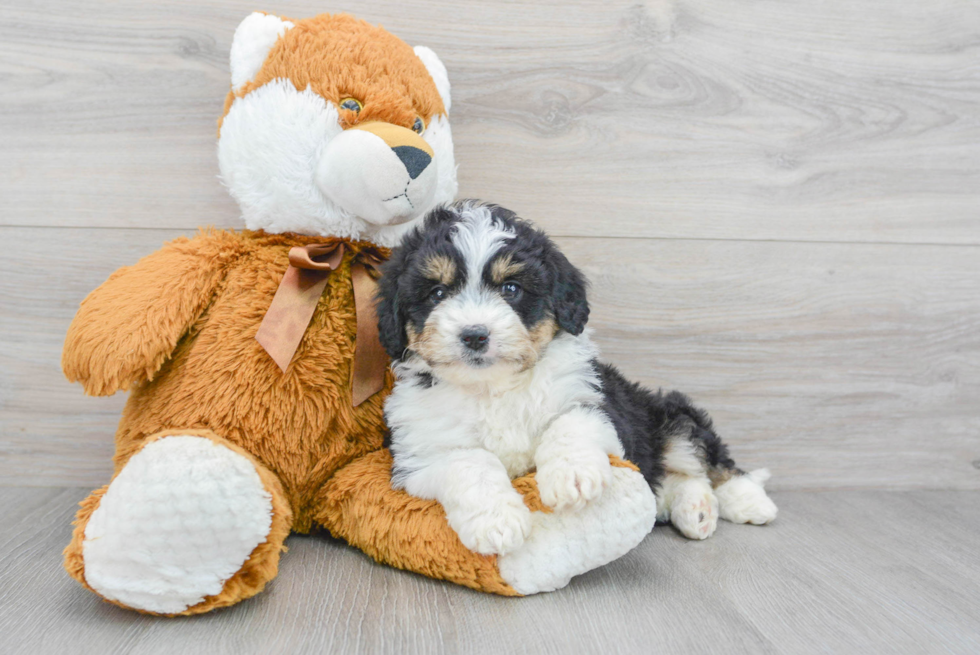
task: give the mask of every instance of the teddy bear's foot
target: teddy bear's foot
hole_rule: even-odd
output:
[[[115,604],[147,612],[163,614],[195,613],[239,601],[258,592],[275,574],[282,542],[289,529],[290,515],[277,479],[245,453],[209,433],[175,434],[152,439],[134,455],[109,485],[84,503],[72,543],[66,551],[66,567],[90,588]]]
[[[611,457],[612,480],[599,498],[577,511],[570,509],[554,511],[543,503],[533,475],[524,476],[513,483],[531,513],[531,533],[521,546],[504,555],[481,555],[467,549],[450,526],[441,505],[437,501],[417,499],[390,486],[392,457],[387,449],[365,455],[337,472],[323,489],[316,521],[381,562],[480,590],[509,596],[555,590],[566,585],[571,578],[614,560],[635,547],[652,530],[656,516],[656,499],[647,482],[633,465]]]
[[[568,584],[571,578],[608,563],[624,555],[640,543],[653,528],[657,512],[656,499],[648,483],[635,467],[613,457],[611,481],[600,497],[579,510],[570,509],[551,511],[547,509],[532,512],[532,530],[522,548],[497,558],[500,576],[517,592],[525,595],[559,589]],[[533,493],[525,495],[525,501],[536,506]]]

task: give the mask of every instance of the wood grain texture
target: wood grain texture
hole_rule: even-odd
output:
[[[650,385],[681,389],[710,411],[742,467],[770,466],[776,490],[875,487],[980,489],[980,412],[980,305],[975,294],[980,262],[974,247],[685,240],[559,238],[560,247],[592,279],[592,327],[606,359],[620,366],[626,375]],[[169,230],[0,228],[0,239],[20,245],[0,261],[0,438],[0,485],[102,485],[111,473],[112,440],[123,398],[87,398],[60,374],[60,353],[65,333],[80,300],[119,266],[130,264],[181,233]],[[57,248],[57,266],[51,266],[52,248]]]
[[[490,596],[378,565],[340,542],[322,536],[290,537],[278,577],[262,595],[228,609],[192,618],[164,619],[144,616],[106,604],[71,580],[60,567],[61,550],[69,537],[73,506],[86,492],[76,489],[0,489],[0,523],[6,527],[0,540],[0,651],[12,655],[131,653],[246,654],[255,653],[509,653],[560,654],[574,652],[667,653],[975,653],[980,647],[980,572],[974,549],[980,534],[980,495],[976,492],[786,492],[775,495],[781,517],[769,527],[738,526],[722,522],[715,536],[704,542],[688,542],[668,527],[657,527],[636,550],[616,562],[578,578],[560,592],[519,599]]]
[[[980,14],[969,0],[932,2],[763,0],[733,3],[727,0],[612,0],[466,3],[455,0],[367,0],[357,3],[356,14],[439,52],[450,70],[462,195],[494,199],[540,221],[556,235],[980,244],[980,59],[975,56]],[[0,224],[191,229],[201,224],[238,225],[237,210],[216,180],[215,125],[228,85],[227,56],[234,28],[250,8],[229,0],[89,3],[43,0],[26,3],[4,0],[0,25],[0,134]],[[283,2],[264,6],[286,16],[310,16],[326,8],[317,2]]]

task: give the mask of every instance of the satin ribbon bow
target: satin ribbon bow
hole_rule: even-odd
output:
[[[317,304],[326,286],[329,275],[341,265],[345,251],[344,242],[328,242],[291,248],[289,252],[289,265],[256,335],[256,339],[285,373],[315,312]],[[357,323],[355,350],[351,380],[352,402],[355,407],[382,389],[389,358],[380,344],[373,296],[377,285],[371,273],[383,262],[384,256],[379,250],[368,248],[358,251],[351,264],[351,271]]]

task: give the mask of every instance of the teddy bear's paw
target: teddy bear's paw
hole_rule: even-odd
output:
[[[702,540],[712,536],[717,527],[719,502],[705,482],[703,490],[691,490],[676,497],[671,505],[670,516],[671,523],[687,538],[697,540]]]
[[[272,522],[272,500],[250,459],[209,439],[195,436],[170,436],[153,441],[132,457],[111,484],[85,527],[83,546],[85,582],[104,597],[132,608],[164,614],[178,613],[222,591],[225,582],[240,570],[256,546],[267,539]]]
[[[767,524],[775,519],[778,511],[776,505],[767,495],[763,485],[769,477],[769,471],[765,469],[759,469],[750,473],[733,477],[718,487],[715,491],[719,501],[721,518],[736,523],[748,523],[758,525]]]
[[[513,498],[507,497],[490,508],[463,518],[449,516],[449,521],[456,531],[464,546],[473,551],[485,555],[504,554],[519,548],[531,532],[531,514],[520,496],[515,494]]]
[[[497,562],[501,576],[513,589],[524,595],[554,590],[565,586],[571,578],[617,559],[641,542],[654,526],[657,512],[657,502],[653,491],[641,473],[624,466],[613,466],[611,481],[600,497],[577,512],[532,512],[532,531],[521,548],[498,558]]]
[[[610,484],[612,476],[611,467],[607,455],[598,451],[595,457],[579,458],[560,458],[546,463],[539,467],[535,477],[543,503],[551,508],[558,509],[570,508],[574,510],[580,510],[589,502],[598,499],[606,486]]]

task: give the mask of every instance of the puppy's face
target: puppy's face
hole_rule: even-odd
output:
[[[545,235],[503,208],[465,201],[433,212],[420,229],[406,238],[387,264],[380,284],[378,310],[382,343],[395,361],[412,352],[426,361],[437,377],[463,382],[488,380],[532,368],[544,349],[560,329],[578,335],[589,317],[583,278]]]

